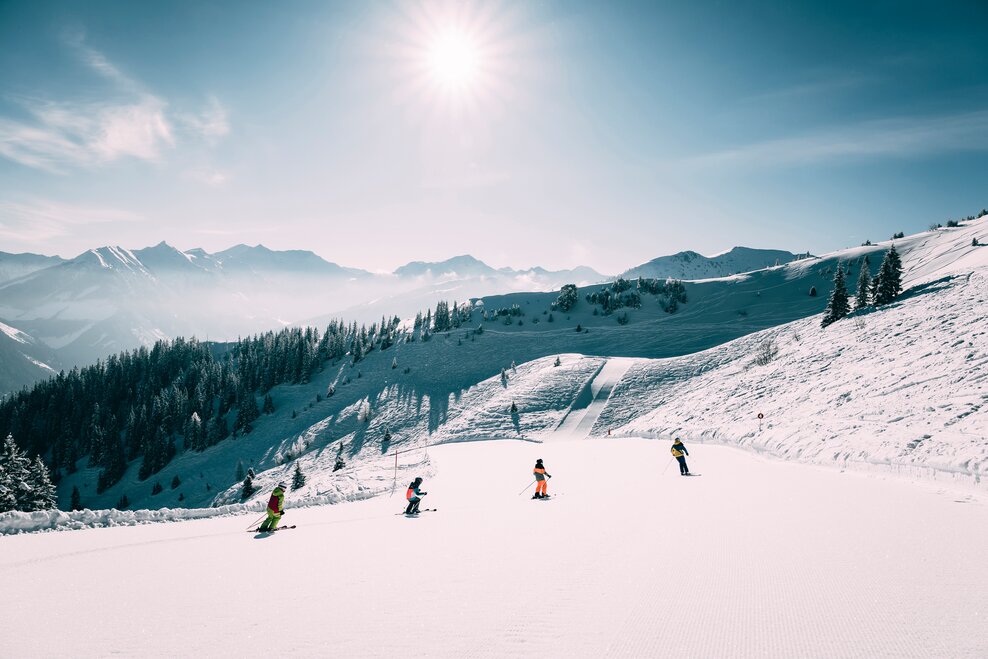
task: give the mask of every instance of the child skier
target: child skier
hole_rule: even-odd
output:
[[[410,484],[406,494],[406,498],[408,501],[408,505],[404,514],[408,515],[417,514],[419,511],[419,506],[421,501],[421,497],[429,493],[422,491],[419,489],[423,481],[422,477],[416,477],[414,481]]]
[[[284,512],[284,496],[287,485],[283,482],[279,482],[273,491],[266,510],[267,517],[257,530],[260,532],[271,532],[275,531]]]
[[[682,476],[688,476],[690,474],[684,455],[689,455],[687,449],[679,438],[676,438],[671,448],[672,455],[676,458],[679,463],[680,471]]]
[[[536,491],[532,498],[535,499],[549,498],[547,491],[547,479],[551,478],[551,475],[546,473],[542,459],[537,459],[533,472],[536,479]]]

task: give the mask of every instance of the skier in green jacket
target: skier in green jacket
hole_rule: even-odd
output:
[[[266,511],[267,517],[257,530],[260,532],[271,532],[275,531],[284,513],[284,501],[286,485],[284,482],[279,482],[271,496]]]

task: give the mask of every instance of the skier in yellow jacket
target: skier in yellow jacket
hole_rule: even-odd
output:
[[[672,455],[676,458],[679,463],[680,471],[682,476],[689,476],[690,474],[684,455],[689,455],[687,449],[679,438],[676,438],[671,448]]]

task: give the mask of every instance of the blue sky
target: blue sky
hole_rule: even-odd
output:
[[[305,248],[345,265],[387,270],[411,260],[434,260],[468,252],[495,265],[563,267],[585,264],[610,273],[683,248],[710,254],[740,244],[820,253],[975,212],[988,204],[988,38],[988,5],[983,2],[582,2],[570,1],[508,3],[314,2],[0,2],[0,250],[72,255],[103,243],[135,248],[165,240],[179,247],[216,251],[241,242],[280,249]],[[470,59],[470,73],[451,82],[436,54],[451,33],[466,46],[452,55]]]

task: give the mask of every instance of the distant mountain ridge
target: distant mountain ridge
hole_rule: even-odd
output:
[[[0,252],[0,284],[29,274],[36,271],[64,262],[64,259],[57,256],[47,256],[30,253],[12,253]]]
[[[718,278],[785,264],[810,255],[798,255],[782,250],[758,249],[743,247],[735,247],[727,252],[711,257],[704,256],[694,251],[684,251],[672,255],[659,257],[626,271],[622,276],[626,278],[634,278],[641,277],[663,279],[668,278],[687,280]]]
[[[439,262],[413,262],[385,274],[341,266],[306,250],[274,251],[262,245],[238,245],[212,254],[200,248],[182,251],[165,242],[135,250],[109,245],[90,249],[69,260],[32,254],[0,254],[0,271],[8,278],[0,280],[0,321],[11,330],[0,338],[0,368],[8,375],[0,381],[0,393],[14,389],[63,368],[89,364],[112,353],[152,343],[158,339],[183,335],[224,341],[293,324],[322,323],[327,316],[370,323],[385,314],[407,316],[435,305],[441,299],[465,301],[471,297],[522,290],[552,290],[572,281],[600,282],[607,278],[587,267],[555,272],[539,267],[522,270],[494,268],[467,254]],[[28,343],[12,340],[13,335],[28,337]]]
[[[10,375],[0,383],[6,392],[50,374],[50,370],[88,364],[118,351],[181,335],[223,341],[290,325],[324,325],[330,318],[369,323],[386,316],[410,317],[442,300],[464,302],[482,297],[512,293],[557,291],[563,284],[592,285],[613,279],[585,266],[555,271],[537,265],[527,269],[495,268],[467,253],[438,262],[412,261],[386,274],[335,264],[308,250],[275,251],[264,246],[240,244],[212,254],[200,248],[182,251],[164,241],[136,250],[108,245],[88,250],[70,260],[31,254],[0,254],[0,322],[31,339],[28,343],[14,341],[10,332],[0,338],[0,368]],[[659,258],[627,271],[624,276],[689,279],[715,278],[792,261],[797,257],[788,251],[737,248],[713,258],[689,252]]]

